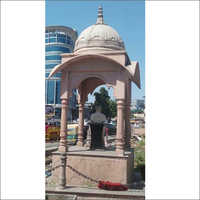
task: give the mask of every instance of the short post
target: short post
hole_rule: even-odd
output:
[[[66,185],[66,153],[62,153],[64,152],[60,153],[61,164],[60,169],[59,186],[59,189],[64,189]]]

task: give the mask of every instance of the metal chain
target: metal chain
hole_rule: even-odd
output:
[[[56,169],[60,167],[61,167],[61,165],[57,165],[59,166],[56,166],[52,168],[45,171],[45,173],[50,173]],[[46,178],[48,178],[52,175],[50,174],[51,175],[46,175]]]
[[[92,182],[98,183],[100,181],[98,181],[87,176],[78,171],[71,166],[69,165],[67,165],[65,166],[69,168],[80,176],[82,176],[82,177],[87,179],[91,181]],[[58,165],[54,167],[45,171],[46,173],[50,173],[60,167],[62,166],[60,165]],[[47,178],[51,176],[50,174],[48,177],[47,175]],[[61,163],[57,161],[56,163]]]
[[[53,171],[61,166],[62,165],[58,165],[58,166],[52,168],[46,171],[46,172],[50,172]]]
[[[92,182],[98,183],[100,181],[98,181],[87,176],[81,173],[75,169],[71,166],[69,165],[67,165],[65,166],[69,168],[80,176],[82,176],[82,177],[87,179],[91,181]],[[46,170],[46,173],[50,172],[48,173],[50,173],[56,169],[62,166],[60,165],[58,165],[48,170]],[[47,178],[49,177],[51,176],[47,176]]]
[[[91,181],[92,182],[98,183],[100,181],[98,181],[87,176],[81,173],[75,169],[71,166],[69,165],[67,165],[65,166],[69,168],[80,176],[81,176]]]

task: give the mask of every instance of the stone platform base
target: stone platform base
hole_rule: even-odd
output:
[[[51,187],[47,187],[46,190],[46,196],[48,199],[49,200],[65,200],[69,199],[84,200],[118,200],[124,200],[128,199],[135,200],[144,200],[145,198],[145,191],[141,190],[130,190],[130,189],[127,191],[112,191],[96,189],[91,188],[71,187],[66,187],[66,188],[62,190],[60,189],[56,189]]]
[[[88,150],[83,147],[82,148],[78,147],[74,147],[69,149],[67,156],[66,164],[72,167],[75,171],[66,166],[66,185],[71,186],[80,186],[93,187],[97,186],[97,183],[92,182],[76,172],[77,171],[86,176],[96,180],[101,180],[105,181],[118,182],[122,184],[129,184],[133,182],[133,152],[125,152],[125,156],[118,156],[115,151],[99,150],[92,151]],[[60,165],[60,152],[52,152],[52,168]],[[59,183],[60,167],[57,167],[52,173],[52,178],[54,182]]]

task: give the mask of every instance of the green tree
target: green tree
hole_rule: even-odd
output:
[[[94,95],[96,100],[95,101],[94,106],[99,105],[100,105],[102,109],[102,113],[104,113],[106,117],[111,118],[116,116],[117,112],[116,106],[116,102],[110,99],[110,95],[109,97],[108,92],[105,88],[102,87],[99,92],[95,92]]]
[[[110,102],[110,108],[111,116],[112,118],[116,117],[117,113],[117,106],[116,101],[110,100],[109,104]]]

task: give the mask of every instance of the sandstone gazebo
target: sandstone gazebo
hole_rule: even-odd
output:
[[[54,68],[50,74],[50,77],[58,72],[62,72],[61,85],[61,94],[60,96],[62,105],[61,116],[61,121],[60,142],[58,150],[53,156],[53,162],[59,162],[60,158],[62,158],[64,164],[66,160],[62,155],[67,155],[67,163],[71,162],[71,164],[76,163],[75,159],[80,160],[81,156],[81,152],[73,158],[72,154],[68,149],[66,139],[68,102],[74,88],[78,89],[79,119],[78,140],[77,145],[81,147],[83,144],[83,124],[84,126],[83,109],[84,105],[87,99],[88,94],[93,92],[98,85],[106,85],[113,88],[115,97],[117,104],[117,122],[116,145],[115,153],[107,152],[106,156],[110,156],[114,159],[126,158],[126,165],[128,166],[132,156],[127,156],[125,152],[130,152],[130,138],[131,134],[130,117],[131,91],[131,82],[134,82],[140,89],[140,74],[138,62],[130,60],[124,46],[124,44],[118,33],[111,27],[104,23],[102,7],[99,7],[96,24],[90,26],[83,31],[79,36],[75,44],[75,48],[73,53],[62,54],[62,63]],[[60,176],[61,180],[60,185],[64,187],[66,179],[70,182],[70,172],[64,167],[54,173],[54,177]],[[126,175],[122,174],[118,179],[114,177],[114,181],[120,181],[124,183],[130,182]],[[93,176],[91,170],[87,169],[86,171],[78,165],[74,165],[75,169],[77,167],[89,176]],[[90,155],[88,154],[89,157],[84,162],[93,163],[95,168],[95,162],[99,162],[99,160],[90,160]],[[103,178],[107,176],[102,170],[102,174],[99,172],[99,178]],[[71,181],[73,185],[78,182],[78,178],[77,181]],[[82,163],[84,165],[83,160]]]

